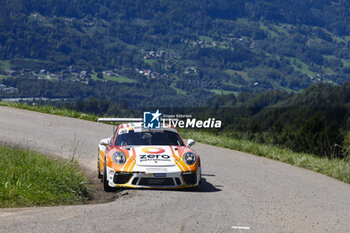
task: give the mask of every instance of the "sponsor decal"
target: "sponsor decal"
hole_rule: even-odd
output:
[[[121,129],[118,134],[124,134],[128,133],[128,130],[124,129]]]
[[[171,161],[170,156],[171,155],[162,154],[164,155],[158,154],[141,154],[143,155],[139,155],[140,159],[140,162],[153,161],[155,162],[160,161]]]
[[[160,154],[165,152],[166,151],[162,148],[154,147],[145,147],[147,148],[142,148],[142,152],[146,153],[155,154]]]
[[[146,148],[142,148],[142,152],[146,153],[144,154],[139,154],[140,162],[153,161],[156,163],[159,161],[171,161],[171,155],[161,154],[165,152],[165,149],[156,147],[144,147]]]

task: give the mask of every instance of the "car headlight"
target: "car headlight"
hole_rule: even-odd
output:
[[[189,165],[193,165],[197,160],[197,155],[192,152],[188,152],[184,154],[183,159],[185,163]]]
[[[113,161],[118,164],[121,165],[125,163],[126,161],[126,156],[121,152],[118,151],[114,153],[112,157],[113,157]]]

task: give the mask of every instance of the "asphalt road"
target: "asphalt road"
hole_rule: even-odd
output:
[[[338,181],[320,174],[271,160],[239,152],[198,143],[192,148],[201,155],[204,181],[198,192],[182,191],[132,190],[122,191],[127,194],[110,203],[87,205],[34,208],[0,209],[0,232],[60,232],[207,232],[332,232],[350,232],[350,185]],[[0,141],[22,145],[46,153],[67,157],[73,155],[88,169],[95,169],[98,140],[112,135],[112,127],[97,123],[15,109],[0,107]]]

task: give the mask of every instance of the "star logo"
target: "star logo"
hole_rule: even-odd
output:
[[[153,117],[151,121],[152,122],[155,120],[159,121],[159,117],[161,116],[161,113],[159,113],[159,108],[155,113],[151,113],[151,114]]]
[[[143,124],[144,128],[153,128],[158,129],[156,128],[161,128],[161,116],[163,114],[159,112],[159,108],[156,112],[144,112]]]

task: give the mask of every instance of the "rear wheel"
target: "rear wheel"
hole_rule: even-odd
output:
[[[118,190],[118,188],[117,187],[113,187],[109,186],[107,178],[107,174],[106,163],[104,163],[103,179],[103,186],[105,191],[108,192],[114,192]]]

